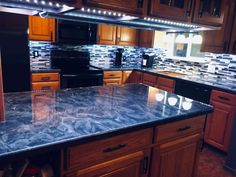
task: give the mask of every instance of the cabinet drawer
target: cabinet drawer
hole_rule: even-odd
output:
[[[157,76],[145,73],[143,75],[143,83],[146,84],[153,86],[156,84],[157,80]]]
[[[67,149],[67,169],[69,168],[73,168],[80,169],[96,164],[100,163],[106,160],[115,158],[121,155],[129,153],[131,151],[144,148],[151,144],[152,138],[152,129],[146,129],[139,131],[125,134],[102,140],[85,144],[74,146]]]
[[[157,126],[155,132],[155,141],[156,143],[160,143],[161,141],[170,139],[185,135],[186,135],[193,132],[200,131],[204,128],[205,120],[205,114],[204,116],[200,116],[193,118],[171,123],[165,125]]]
[[[104,79],[115,78],[122,78],[122,71],[104,71]]]
[[[33,82],[32,84],[32,88],[30,89],[35,90],[56,90],[60,89],[60,85],[59,82]]]
[[[121,78],[116,78],[112,79],[103,79],[103,84],[106,85],[118,85],[122,84],[122,82]]]
[[[59,73],[32,73],[32,82],[42,82],[55,81],[59,81]]]
[[[175,86],[175,81],[174,80],[162,77],[158,77],[157,82],[158,85],[166,87],[174,88]]]
[[[234,94],[232,94],[220,91],[214,90],[212,90],[211,96],[211,100],[213,100],[224,103],[231,105],[236,105],[236,95]]]

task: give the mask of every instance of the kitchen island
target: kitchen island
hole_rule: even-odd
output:
[[[57,168],[53,168],[58,176],[87,176],[85,177],[98,175],[103,176],[146,176],[151,173],[154,176],[172,176],[173,172],[186,177],[195,175],[197,165],[199,150],[201,143],[206,114],[212,111],[212,106],[211,106],[158,89],[140,84],[128,84],[119,86],[102,86],[61,90],[59,91],[45,91],[14,93],[5,94],[6,121],[0,124],[0,162],[1,164],[7,161],[14,161],[14,158],[24,158],[38,154],[43,154],[47,152],[59,152],[57,157],[58,161]]]

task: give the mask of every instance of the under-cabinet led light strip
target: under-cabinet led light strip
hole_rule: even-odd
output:
[[[197,28],[200,26],[189,24],[183,23],[170,21],[168,20],[157,19],[155,18],[145,17],[144,20],[146,21],[160,23],[168,25],[172,25],[184,27],[189,28]]]
[[[124,17],[127,15],[123,13],[114,12],[103,10],[93,9],[81,7],[83,8],[79,9],[83,12],[91,13],[96,14],[105,15],[109,16]]]

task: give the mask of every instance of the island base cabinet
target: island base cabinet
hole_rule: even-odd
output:
[[[200,133],[196,133],[196,134],[191,135],[175,140],[160,144],[153,148],[152,160],[151,177],[194,177],[197,175],[196,172],[199,152],[200,150],[201,139],[201,135]]]
[[[147,177],[149,160],[149,151],[140,151],[133,153],[108,161],[83,169],[71,172],[70,172],[64,176],[67,177]]]

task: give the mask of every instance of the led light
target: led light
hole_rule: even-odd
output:
[[[26,0],[26,2],[30,2],[30,0]]]
[[[94,8],[92,12],[95,13],[96,13],[96,10]]]
[[[120,18],[121,14],[121,13],[119,13],[118,15]]]
[[[90,12],[90,9],[88,7],[87,12]]]
[[[45,5],[45,1],[41,1],[41,4]]]
[[[144,19],[145,20],[147,20],[146,16]]]
[[[127,15],[125,14],[121,15],[124,17]]]
[[[146,20],[150,21],[152,19],[149,18]]]
[[[113,16],[116,16],[117,15],[115,11],[113,14]]]
[[[106,15],[108,13],[105,11],[103,11],[103,14]]]
[[[99,10],[98,13],[101,14],[101,10]]]
[[[49,2],[49,6],[52,6],[53,5],[52,2]]]
[[[85,11],[85,9],[83,8],[81,8],[81,11]]]
[[[56,7],[60,7],[60,4],[58,3],[56,3]]]
[[[108,11],[108,15],[111,15],[113,13],[109,12]]]
[[[34,0],[34,3],[38,3],[38,0]]]

